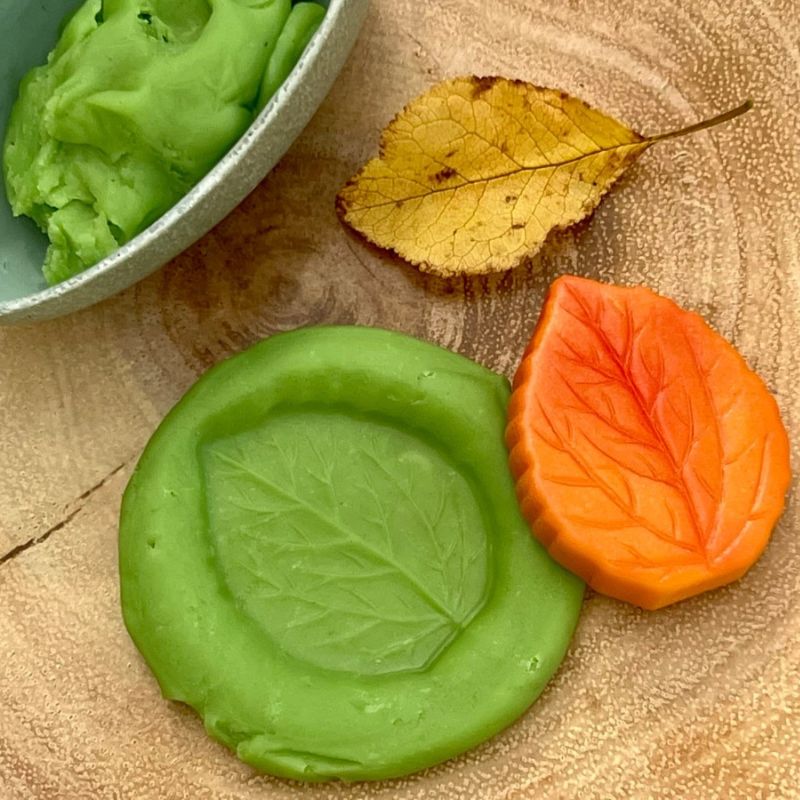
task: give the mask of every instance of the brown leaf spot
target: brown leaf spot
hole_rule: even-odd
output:
[[[523,223],[515,223],[510,227],[513,229],[520,229],[525,227]]]
[[[472,96],[474,100],[491,90],[500,79],[496,76],[488,76],[486,77],[473,77],[472,82],[473,86],[472,91]]]
[[[436,173],[431,177],[431,181],[436,184],[440,184],[456,175],[456,170],[450,167],[445,167]]]

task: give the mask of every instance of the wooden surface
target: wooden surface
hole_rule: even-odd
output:
[[[165,702],[123,629],[117,600],[116,527],[119,498],[136,458],[158,421],[204,368],[272,332],[317,322],[373,324],[405,331],[439,343],[511,375],[530,333],[548,283],[563,271],[649,286],[702,313],[742,351],[775,393],[796,442],[799,422],[800,320],[797,187],[800,183],[800,26],[797,0],[634,2],[630,0],[375,0],[362,37],[328,100],[285,159],[240,209],[176,262],[122,295],[68,319],[0,332],[0,791],[2,800],[109,798],[503,798],[784,798],[800,796],[800,524],[793,498],[764,557],[740,583],[657,613],[648,613],[590,594],[568,659],[540,702],[510,730],[460,759],[395,784],[306,787],[256,775],[210,739],[191,711]],[[346,234],[336,221],[333,200],[338,188],[375,149],[379,130],[407,100],[441,77],[471,73],[504,74],[566,89],[648,133],[678,126],[754,97],[757,109],[736,124],[654,148],[631,170],[588,223],[552,238],[533,265],[496,278],[448,283],[425,277]]]

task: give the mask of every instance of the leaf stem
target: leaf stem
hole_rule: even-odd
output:
[[[677,138],[692,134],[699,131],[711,128],[736,118],[742,115],[752,109],[754,104],[752,99],[748,99],[743,103],[737,107],[710,118],[691,125],[686,127],[653,136],[647,138],[646,141],[651,143],[668,139]]]

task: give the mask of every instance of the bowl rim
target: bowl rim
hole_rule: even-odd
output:
[[[362,6],[365,13],[370,0],[326,0],[327,11],[319,28],[286,79],[240,137],[214,167],[177,202],[142,232],[97,263],[62,282],[22,296],[0,302],[0,323],[17,321],[24,322],[62,315],[53,305],[130,262],[132,257],[176,229],[189,213],[198,209],[234,172],[239,164],[252,153],[265,130],[270,128],[278,116],[288,96],[293,95],[304,82],[322,53],[331,34],[338,26],[347,6]],[[79,303],[63,312],[67,313],[102,301],[153,273],[189,246],[189,242],[166,258],[153,258],[139,270],[132,270],[128,280],[84,303]],[[197,233],[191,241],[196,241],[225,217],[225,212]],[[255,180],[250,190],[243,192],[230,208],[235,207],[268,172],[268,170]],[[42,307],[48,307],[48,311],[39,316],[27,314]]]

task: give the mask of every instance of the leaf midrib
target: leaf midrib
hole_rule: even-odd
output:
[[[348,209],[348,213],[354,213],[358,211],[369,210],[380,208],[398,203],[404,203],[442,193],[456,191],[465,187],[486,184],[523,174],[530,174],[543,170],[556,170],[560,168],[600,154],[614,151],[629,147],[637,147],[645,149],[651,145],[652,141],[647,138],[640,141],[614,145],[610,147],[601,148],[563,161],[527,167],[520,166],[519,168],[486,178],[471,179],[465,178],[459,184],[450,186],[432,187],[427,191],[416,194],[372,204],[362,204],[356,209]],[[396,174],[395,178],[403,178]],[[382,157],[381,161],[387,162]]]
[[[696,504],[686,483],[682,465],[678,464],[659,426],[651,416],[639,386],[630,376],[628,368],[621,360],[608,338],[605,329],[599,324],[595,324],[581,296],[570,288],[570,295],[579,305],[585,316],[585,324],[592,326],[605,350],[617,367],[625,380],[625,384],[639,409],[641,416],[673,470],[677,490],[687,507],[695,532],[695,550],[708,564],[710,558],[706,545],[708,533],[703,529]],[[695,358],[695,366],[701,382],[705,387],[705,377],[699,369],[694,351],[687,339],[687,345]],[[721,447],[718,424],[715,416],[718,447]],[[674,544],[680,544],[676,538]]]

